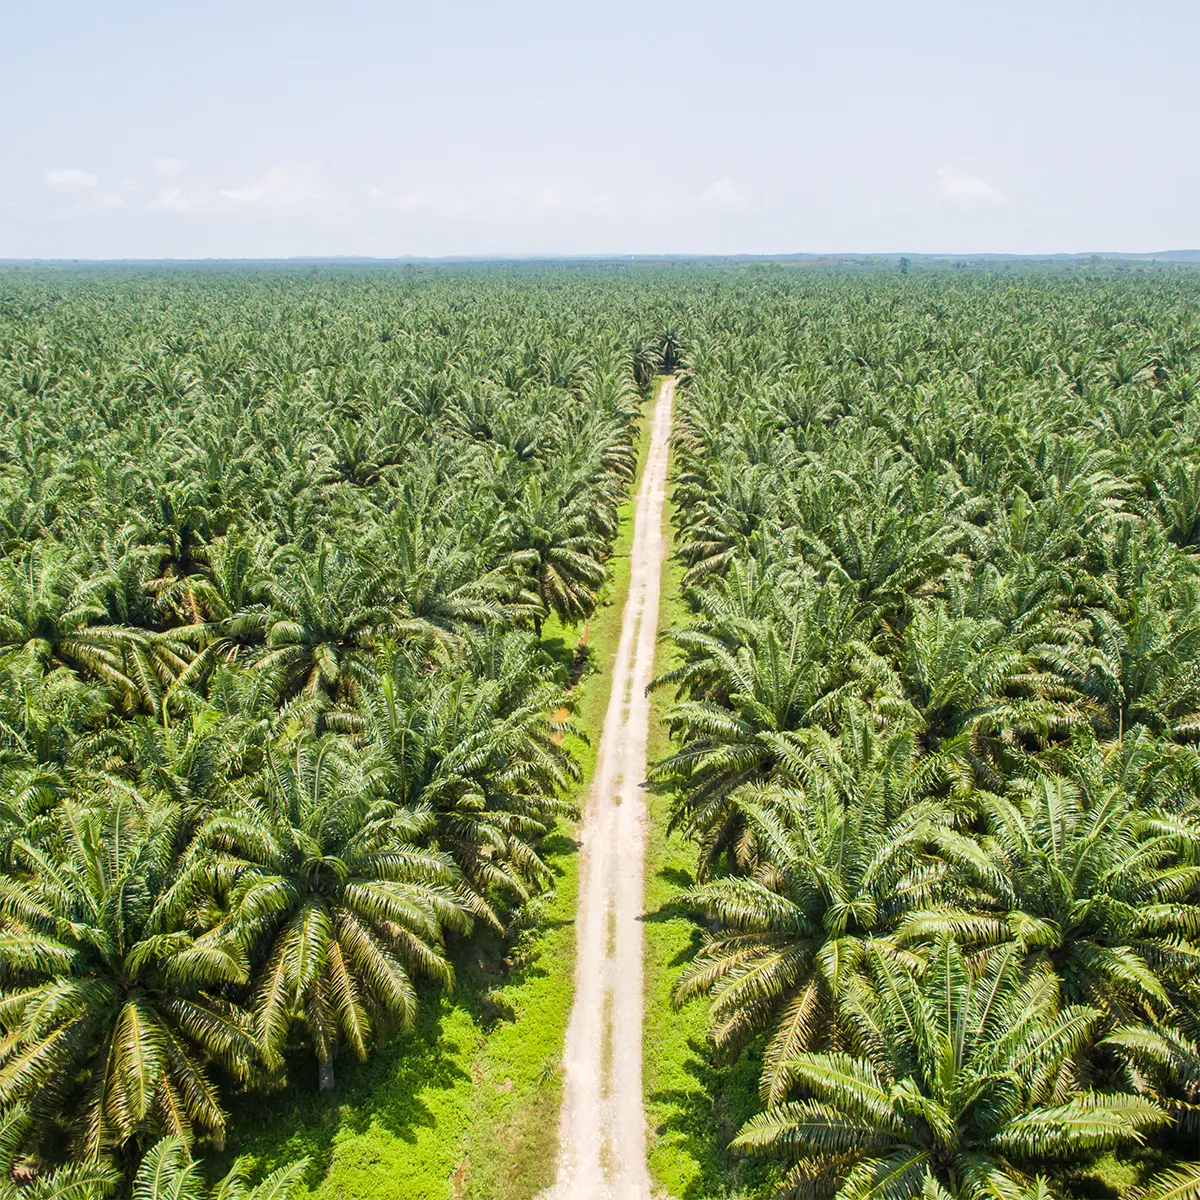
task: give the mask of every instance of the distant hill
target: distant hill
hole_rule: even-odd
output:
[[[869,254],[854,253],[825,256],[803,254],[783,257],[801,258],[834,257],[845,259],[877,259],[898,260],[901,256],[913,261],[949,261],[956,260],[979,261],[1085,261],[1095,258],[1103,260],[1144,261],[1191,263],[1200,262],[1200,249],[1184,249],[1142,253],[1114,252],[1063,253],[1026,255],[983,253],[949,254],[938,253],[928,254],[905,253]]]
[[[1143,255],[1113,254],[1105,256],[1124,259],[1137,258],[1144,260],[1148,259],[1169,262],[1200,262],[1200,250],[1193,249],[1187,250],[1162,251]]]
[[[698,254],[489,255],[425,257],[419,256],[381,257],[359,256],[297,256],[284,258],[124,259],[0,258],[2,267],[86,267],[90,266],[157,267],[315,266],[370,267],[412,264],[468,264],[603,263],[637,262],[642,263],[812,263],[816,265],[847,263],[894,263],[903,258],[913,263],[1011,262],[1015,263],[1117,261],[1200,264],[1200,248],[1135,253],[1105,252],[1034,254],[885,252],[875,253],[853,252],[712,255]]]

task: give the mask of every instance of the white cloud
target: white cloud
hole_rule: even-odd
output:
[[[484,202],[497,205],[509,211],[531,211],[538,215],[598,212],[607,206],[609,199],[606,193],[597,191],[575,180],[527,182],[500,181],[484,191]]]
[[[699,200],[703,204],[716,207],[737,208],[744,208],[750,203],[750,197],[738,189],[729,178],[723,178],[714,182],[700,194]]]
[[[613,196],[575,180],[532,181],[508,179],[495,179],[461,184],[435,183],[416,190],[392,193],[375,186],[368,192],[369,198],[384,202],[396,211],[405,215],[421,212],[452,216],[474,215],[482,218],[509,217],[516,215],[555,216],[570,214],[599,214],[613,211]]]
[[[167,175],[176,174],[181,170],[182,165],[179,159],[168,156],[166,157],[159,157],[154,159],[152,165],[155,171],[161,174]]]
[[[345,198],[339,193],[323,185],[308,168],[271,167],[255,180],[243,185],[218,189],[209,186],[182,188],[177,186],[161,187],[146,204],[147,209],[184,214],[224,212],[232,214],[305,215],[318,218],[342,216],[347,210]]]
[[[450,193],[444,193],[440,202],[429,193],[421,191],[389,196],[380,189],[375,189],[379,196],[387,199],[392,207],[401,213],[410,213],[425,209],[445,208],[453,210],[456,206],[460,212],[465,202],[461,196],[456,202]]]
[[[94,174],[76,169],[55,169],[44,172],[43,181],[57,193],[47,207],[47,215],[55,219],[72,219],[91,214],[122,208],[126,202],[121,190],[110,188],[102,190],[97,187],[98,177]]]
[[[327,214],[342,207],[344,203],[339,195],[319,182],[310,170],[272,167],[256,180],[240,187],[220,190],[220,197],[235,208],[278,215],[297,212]]]
[[[430,179],[399,187],[374,184],[359,189],[353,198],[325,184],[310,166],[273,166],[251,181],[234,186],[160,186],[174,181],[164,179],[148,194],[135,200],[149,209],[181,214],[212,213],[306,217],[319,221],[343,222],[356,208],[384,209],[411,221],[447,220],[486,227],[506,227],[522,220],[562,221],[580,217],[606,222],[626,216],[655,217],[679,215],[694,210],[698,203],[729,209],[745,208],[752,198],[727,179],[718,180],[702,193],[617,186],[576,177],[534,179],[505,176],[480,179]],[[121,188],[128,202],[135,203],[133,190]]]
[[[1005,203],[1003,195],[991,185],[977,176],[963,173],[946,166],[939,168],[937,175],[940,194],[943,199],[953,203],[982,204],[997,205]]]
[[[168,188],[160,191],[156,197],[149,202],[148,207],[153,210],[186,213],[198,212],[208,206],[208,200],[204,195],[191,191],[185,191],[178,188]]]
[[[98,177],[94,174],[74,168],[52,169],[46,171],[43,177],[44,182],[51,187],[62,188],[81,188],[94,187],[98,182]]]

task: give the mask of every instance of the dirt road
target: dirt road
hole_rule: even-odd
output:
[[[644,691],[652,676],[657,630],[661,571],[665,552],[663,517],[675,379],[665,380],[650,420],[650,447],[636,499],[630,579],[608,708],[582,827],[575,1000],[566,1036],[558,1177],[550,1195],[556,1200],[650,1200],[642,1081],[643,959],[643,870],[647,815],[642,785],[645,778],[649,705]]]

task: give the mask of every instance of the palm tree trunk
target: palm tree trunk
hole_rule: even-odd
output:
[[[326,1091],[333,1088],[335,1080],[332,1058],[323,1053],[318,1060],[319,1084],[319,1091]]]

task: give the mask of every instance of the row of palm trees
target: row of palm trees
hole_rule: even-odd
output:
[[[502,928],[554,877],[540,847],[549,828],[569,812],[578,768],[562,737],[574,727],[560,715],[571,670],[542,627],[588,617],[602,593],[620,506],[634,476],[638,389],[660,365],[662,350],[611,296],[480,278],[422,281],[347,274],[327,280],[153,275],[148,278],[23,277],[0,314],[0,1090],[6,1187],[28,1194],[108,1195],[119,1184],[139,1197],[208,1195],[190,1149],[234,1140],[225,1100],[244,1089],[272,1090],[312,1070],[322,1090],[334,1086],[339,1054],[362,1058],[412,1021],[423,993],[453,985],[455,953],[478,928]],[[302,1174],[293,1169],[253,1187],[236,1173],[212,1197],[287,1197]]]
[[[774,1186],[787,1196],[1008,1198],[1070,1195],[1103,1154],[1125,1159],[1145,1145],[1162,1172],[1142,1182],[1145,1196],[1198,1197],[1200,1117],[1200,428],[1200,296],[1193,276],[1129,279],[1031,275],[1008,281],[825,277],[735,284],[685,326],[687,385],[675,434],[677,546],[693,620],[669,633],[675,659],[657,685],[674,688],[674,749],[652,772],[672,797],[674,825],[698,845],[697,884],[683,895],[700,920],[697,950],[676,984],[679,1003],[706,999],[715,1055],[761,1054],[761,1110],[735,1137],[732,1148],[778,1163]]]

